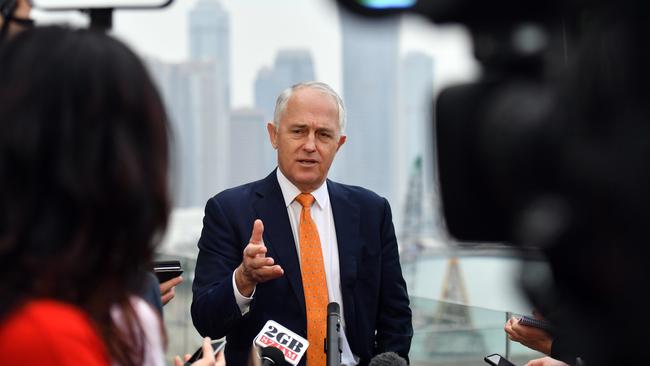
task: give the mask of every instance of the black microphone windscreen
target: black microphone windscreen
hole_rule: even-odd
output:
[[[372,358],[368,366],[407,366],[407,363],[405,359],[401,357],[397,354],[393,352],[386,352],[379,354]]]
[[[327,306],[327,310],[328,314],[330,314],[334,313],[339,314],[340,312],[340,307],[338,303],[336,302],[330,302]]]
[[[261,355],[262,359],[267,359],[272,361],[274,365],[283,365],[284,359],[284,355],[283,353],[280,349],[270,346],[266,347],[264,347],[261,351]]]

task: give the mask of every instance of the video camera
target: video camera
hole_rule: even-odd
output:
[[[337,0],[342,6],[359,14],[378,17],[407,12],[420,14],[439,24],[458,23],[465,25],[472,35],[475,56],[484,68],[479,81],[442,90],[435,104],[435,134],[441,199],[447,228],[454,237],[465,242],[498,242],[523,248],[536,248],[547,258],[551,272],[544,275],[532,274],[523,266],[524,289],[535,306],[543,312],[555,312],[560,335],[573,351],[592,365],[647,363],[644,345],[650,325],[650,313],[645,308],[650,280],[650,168],[650,36],[650,23],[642,1],[624,0],[517,1],[425,0]]]
[[[90,27],[98,30],[107,31],[112,28],[113,20],[113,13],[114,9],[137,10],[162,9],[170,5],[174,0],[29,0],[32,6],[37,9],[44,11],[80,11],[88,14],[90,19]],[[14,3],[17,0],[7,0]]]

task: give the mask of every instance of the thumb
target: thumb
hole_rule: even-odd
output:
[[[262,220],[258,219],[256,219],[253,226],[252,234],[251,236],[250,243],[257,244],[261,244],[263,243],[262,238],[264,228]]]
[[[209,365],[214,363],[214,359],[213,350],[211,343],[210,344],[211,340],[209,337],[205,337],[203,343],[203,355],[202,360],[210,361]]]

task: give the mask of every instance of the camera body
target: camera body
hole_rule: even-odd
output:
[[[497,242],[538,251],[547,259],[550,272],[535,273],[522,269],[523,289],[540,312],[557,313],[558,335],[590,365],[645,363],[644,342],[650,318],[644,304],[650,299],[645,289],[650,281],[650,176],[650,80],[650,21],[641,1],[617,0],[527,2],[501,1],[441,0],[420,2],[406,9],[364,10],[363,14],[385,15],[401,11],[419,12],[437,23],[459,22],[467,27],[473,36],[475,56],[484,69],[479,81],[446,89],[436,99],[434,120],[441,201],[448,232],[462,242]],[[354,10],[353,0],[338,2]]]

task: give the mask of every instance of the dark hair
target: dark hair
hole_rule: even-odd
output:
[[[142,63],[124,44],[100,32],[52,27],[45,27],[22,32],[0,49],[0,269],[0,317],[5,316],[27,299],[46,297],[74,304],[86,311],[96,324],[113,359],[123,365],[136,365],[142,358],[142,328],[136,319],[128,297],[140,283],[142,268],[149,265],[156,245],[165,228],[169,210],[167,179],[168,151],[168,122],[161,99]],[[128,321],[127,330],[116,327],[110,315],[111,306],[119,306]]]

